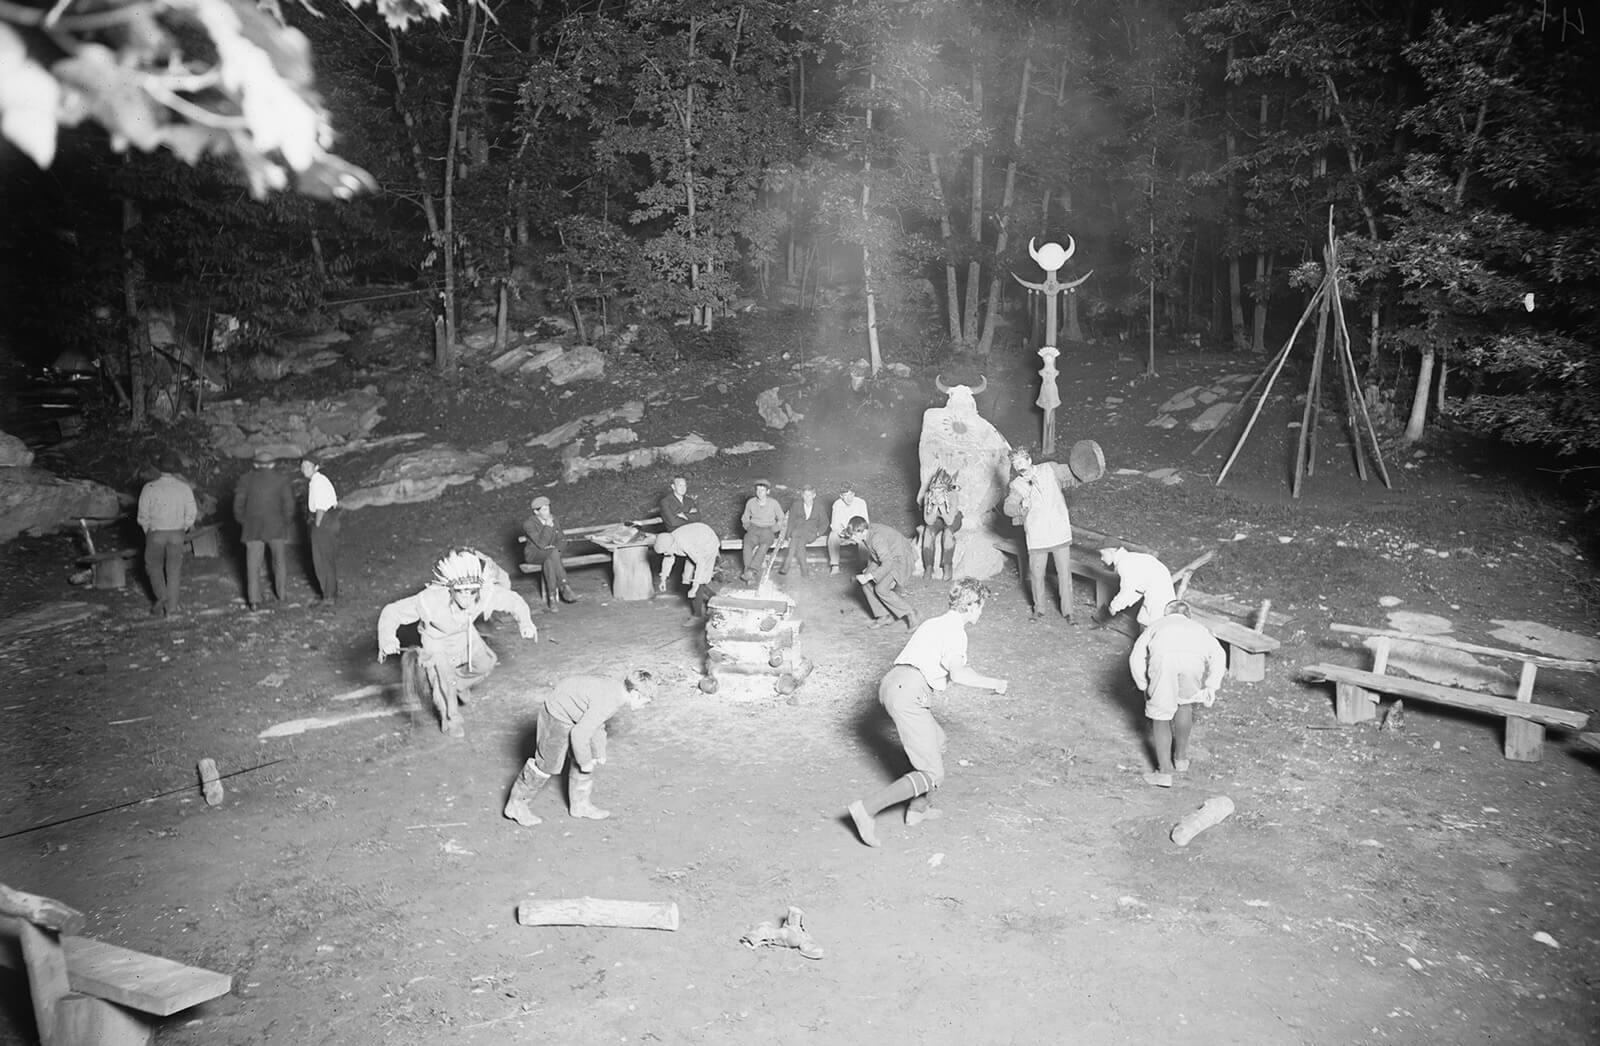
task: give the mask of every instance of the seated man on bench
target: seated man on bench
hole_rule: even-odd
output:
[[[523,557],[525,563],[539,565],[545,576],[546,605],[553,611],[557,608],[557,592],[561,601],[576,603],[579,598],[570,587],[562,558],[562,550],[566,539],[564,533],[553,517],[550,499],[543,495],[531,500],[532,515],[522,522],[525,537]]]

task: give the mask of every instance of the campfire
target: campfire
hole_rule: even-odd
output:
[[[756,588],[729,589],[713,597],[708,603],[706,621],[706,674],[700,685],[703,691],[734,699],[753,699],[793,694],[815,666],[802,655],[801,624],[794,600],[776,586],[764,572]]]

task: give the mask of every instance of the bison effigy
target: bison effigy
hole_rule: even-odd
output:
[[[954,532],[953,553],[943,553],[943,533],[937,537],[940,555],[933,569],[943,567],[946,576],[992,577],[1003,567],[1003,556],[994,545],[1003,537],[995,531],[994,510],[1003,500],[1007,485],[1009,444],[999,431],[978,413],[975,397],[986,389],[986,379],[980,378],[978,386],[946,385],[941,376],[936,378],[936,387],[947,396],[946,405],[925,410],[918,447],[920,470],[918,502],[926,512],[930,490],[948,520],[960,513],[963,524]],[[932,481],[942,470],[944,482],[933,486]]]

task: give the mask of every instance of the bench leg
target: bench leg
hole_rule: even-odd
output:
[[[1337,721],[1346,724],[1356,724],[1376,718],[1378,701],[1376,693],[1349,683],[1335,681],[1335,708]]]
[[[123,589],[126,583],[126,570],[125,561],[120,557],[113,557],[95,563],[93,567],[93,588],[98,589]]]
[[[1117,587],[1107,580],[1095,579],[1095,596],[1097,610],[1105,610],[1116,595]]]
[[[1235,680],[1243,682],[1251,682],[1262,681],[1265,676],[1266,653],[1248,651],[1230,644],[1227,649],[1229,662],[1228,675]]]
[[[54,1041],[45,1046],[149,1046],[153,1039],[153,1025],[132,1011],[97,998],[72,992],[57,1004]]]
[[[1518,718],[1508,717],[1506,721],[1506,729],[1504,746],[1505,759],[1526,762],[1536,762],[1541,761],[1545,727],[1541,724]]]

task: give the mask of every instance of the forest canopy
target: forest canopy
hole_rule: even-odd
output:
[[[460,1],[0,0],[0,166],[6,179],[8,284],[19,291],[6,338],[139,353],[133,313],[180,302],[238,316],[263,331],[351,286],[388,280],[444,299],[440,368],[453,367],[460,301],[544,293],[577,316],[692,322],[708,331],[745,298],[806,301],[821,281],[842,285],[865,312],[862,353],[880,324],[933,351],[985,355],[1017,294],[1010,273],[1036,278],[1028,241],[1077,243],[1061,280],[1095,272],[1067,301],[1063,336],[1180,340],[1263,354],[1276,348],[1317,284],[1331,218],[1363,386],[1417,439],[1440,410],[1479,430],[1580,460],[1600,451],[1600,378],[1595,373],[1600,220],[1595,40],[1579,9],[1547,4],[1355,0],[986,0],[825,0],[803,5],[755,0]]]

